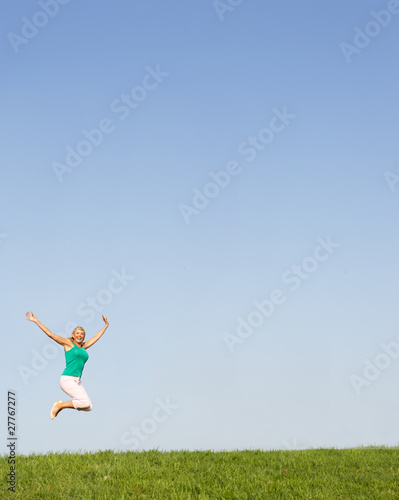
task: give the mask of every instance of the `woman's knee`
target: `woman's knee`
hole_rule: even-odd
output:
[[[91,411],[93,407],[91,401],[87,399],[81,400],[79,400],[79,404],[78,409],[82,411]]]
[[[86,411],[91,411],[93,407],[91,402],[89,399],[87,402],[86,400],[87,406],[84,408],[82,408]]]

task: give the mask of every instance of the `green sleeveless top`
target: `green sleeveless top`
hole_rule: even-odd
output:
[[[65,350],[66,366],[62,374],[63,375],[78,377],[81,377],[83,370],[85,364],[89,357],[88,352],[83,348],[79,348],[74,342],[74,347],[66,352]]]

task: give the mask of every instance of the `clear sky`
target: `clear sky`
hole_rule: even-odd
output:
[[[6,2],[0,21],[2,181],[0,240],[2,297],[2,395],[5,409],[7,390],[16,392],[18,404],[18,452],[26,454],[53,451],[172,449],[274,449],[398,444],[399,435],[398,207],[399,203],[398,82],[399,1],[393,0],[339,2],[238,0],[85,2],[57,0]],[[84,327],[89,338],[102,328],[102,313],[111,323],[103,338],[90,349],[82,380],[94,406],[90,413],[65,410],[52,422],[49,415],[53,400],[69,400],[58,385],[65,363],[63,349],[24,317],[29,309],[52,331],[66,337],[77,324]],[[5,410],[0,413],[3,429],[7,426]]]

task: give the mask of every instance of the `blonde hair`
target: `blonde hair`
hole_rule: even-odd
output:
[[[73,337],[76,331],[79,330],[83,331],[85,337],[86,333],[83,327],[79,326],[78,326],[74,328],[72,332],[70,337],[67,337],[72,341],[74,341],[74,337]]]

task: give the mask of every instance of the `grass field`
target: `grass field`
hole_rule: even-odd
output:
[[[121,500],[141,498],[156,499],[332,499],[399,499],[399,448],[370,448],[349,449],[318,449],[295,451],[237,451],[233,452],[189,451],[160,452],[156,451],[118,453],[111,451],[92,453],[72,453],[18,456],[16,466],[16,493],[8,492],[7,474],[11,471],[7,456],[0,458],[1,484],[0,498],[27,499],[69,499],[116,499]]]

